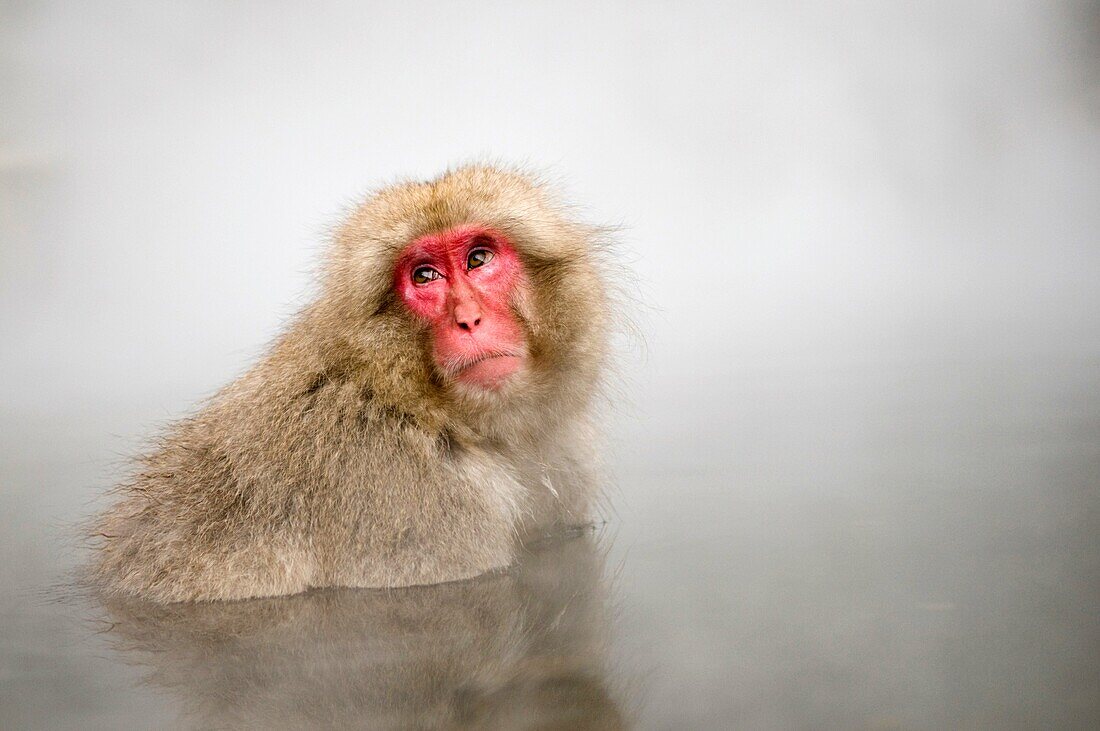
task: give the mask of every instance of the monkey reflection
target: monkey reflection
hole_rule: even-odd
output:
[[[627,726],[606,679],[607,606],[602,583],[602,555],[591,531],[534,545],[510,570],[461,582],[388,590],[326,589],[290,597],[235,602],[163,605],[126,599],[108,604],[111,642],[131,660],[150,669],[146,682],[167,689],[182,701],[185,724],[203,728],[512,728],[615,729]]]

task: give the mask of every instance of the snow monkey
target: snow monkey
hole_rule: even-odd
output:
[[[599,393],[611,314],[603,273],[604,249],[596,229],[572,220],[542,182],[519,172],[479,165],[457,168],[430,182],[406,183],[382,189],[356,208],[337,232],[322,266],[319,293],[254,367],[215,395],[200,411],[172,426],[118,491],[117,502],[94,522],[95,553],[87,576],[104,594],[138,596],[161,602],[232,599],[292,594],[314,587],[394,587],[460,580],[510,565],[524,539],[588,522],[593,500],[594,404]]]

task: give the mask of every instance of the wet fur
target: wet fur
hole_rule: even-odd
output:
[[[354,211],[336,234],[323,267],[321,292],[251,370],[218,393],[202,410],[170,428],[91,530],[98,544],[86,578],[107,595],[134,595],[160,601],[235,599],[296,593],[315,586],[392,587],[458,580],[511,564],[521,539],[556,525],[585,523],[591,507],[594,429],[591,408],[600,385],[609,321],[607,293],[600,275],[602,251],[596,230],[571,220],[542,184],[527,175],[487,165],[456,169],[431,182],[399,184],[380,190]],[[392,296],[393,264],[401,249],[416,237],[465,223],[481,223],[505,234],[520,253],[529,283],[512,304],[527,334],[531,366],[499,392],[482,392],[454,383],[432,366],[428,333]]]

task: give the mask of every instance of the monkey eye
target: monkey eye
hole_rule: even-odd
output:
[[[484,248],[478,248],[470,251],[467,258],[467,269],[473,269],[481,266],[492,260],[494,256],[493,252]]]
[[[412,280],[417,284],[425,284],[429,282],[440,278],[441,274],[435,269],[429,266],[420,266],[413,271]]]

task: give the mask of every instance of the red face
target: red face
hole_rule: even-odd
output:
[[[527,354],[523,332],[512,310],[513,299],[524,278],[521,263],[513,247],[500,235],[481,227],[468,225],[421,237],[408,246],[399,257],[395,272],[395,291],[413,314],[430,324],[433,336],[432,354],[437,368],[460,383],[487,389],[499,388],[508,378],[522,368]]]

